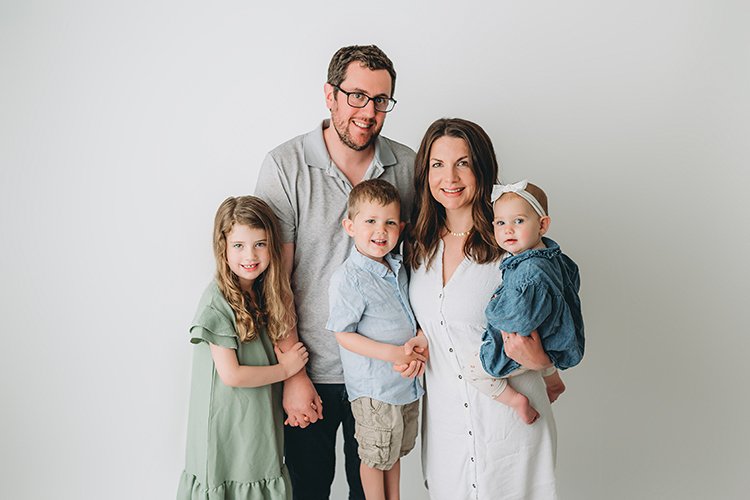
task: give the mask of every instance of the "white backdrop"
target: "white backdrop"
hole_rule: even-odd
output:
[[[172,499],[183,464],[191,354],[186,332],[202,289],[212,276],[211,225],[216,206],[227,196],[252,193],[261,159],[274,146],[315,126],[326,114],[322,89],[330,56],[343,44],[376,43],[393,59],[397,70],[396,108],[386,121],[384,134],[416,148],[427,125],[441,116],[465,117],[482,125],[493,138],[505,182],[528,177],[548,191],[553,222],[550,234],[580,264],[588,342],[585,362],[563,375],[569,389],[555,406],[559,430],[558,477],[562,499],[745,499],[750,483],[746,358],[750,345],[740,314],[748,297],[747,161],[750,113],[750,10],[746,1],[619,1],[305,2],[190,1],[0,0],[0,244],[2,343],[0,370],[0,497],[11,499]],[[401,489],[407,499],[424,499],[418,451],[406,458]],[[346,490],[338,477],[333,498],[344,499]]]

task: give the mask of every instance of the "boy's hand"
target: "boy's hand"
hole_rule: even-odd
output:
[[[417,335],[408,341],[404,344],[405,354],[410,355],[414,352],[421,354],[425,359],[425,363],[429,358],[429,347],[427,339],[422,330],[418,328]]]
[[[416,351],[416,349],[406,345],[400,346],[391,346],[389,349],[390,353],[389,360],[393,365],[407,365],[414,361],[419,361],[423,363],[428,359],[424,355]]]

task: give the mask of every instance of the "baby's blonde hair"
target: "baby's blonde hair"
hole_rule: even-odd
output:
[[[548,199],[546,194],[543,189],[536,185],[531,183],[527,183],[525,190],[535,198],[543,209],[546,214],[549,215],[548,203]],[[500,198],[508,194],[515,194],[513,193],[504,193]],[[524,201],[529,202],[524,199]]]
[[[288,275],[283,266],[279,231],[276,218],[271,209],[263,200],[252,196],[228,197],[218,208],[215,218],[213,241],[214,254],[216,262],[216,280],[220,290],[234,311],[238,336],[242,342],[250,341],[257,337],[260,328],[266,325],[268,335],[274,343],[284,338],[295,323],[294,304]],[[270,259],[269,267],[253,283],[254,297],[241,289],[238,276],[230,269],[226,256],[227,244],[227,235],[236,224],[242,224],[254,229],[265,230]]]

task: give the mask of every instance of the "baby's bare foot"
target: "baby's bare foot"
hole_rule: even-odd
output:
[[[520,393],[516,393],[509,405],[516,411],[523,422],[530,425],[536,421],[540,416],[538,412],[531,406],[527,397]]]
[[[565,390],[565,384],[559,376],[554,378],[545,378],[544,381],[547,385],[547,395],[550,403],[554,403],[557,399]]]

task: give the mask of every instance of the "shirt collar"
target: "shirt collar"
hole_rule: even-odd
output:
[[[381,278],[386,277],[389,270],[385,265],[375,261],[370,258],[365,256],[358,251],[353,244],[350,254],[350,258],[353,263],[359,267]],[[402,264],[402,257],[401,255],[389,253],[384,257],[390,269],[396,277]]]
[[[504,259],[501,263],[500,268],[505,269],[509,268],[512,269],[518,266],[522,262],[530,258],[537,257],[548,259],[548,260],[553,258],[560,254],[560,247],[556,242],[546,237],[542,237],[542,241],[545,245],[546,248],[539,249],[527,250],[519,254],[510,256]]]
[[[325,170],[328,169],[332,162],[324,141],[323,134],[324,129],[330,126],[330,119],[324,119],[319,127],[305,135],[303,140],[304,156],[305,162],[308,166]],[[378,136],[375,141],[375,150],[372,164],[378,167],[389,167],[397,164],[396,156],[390,146]]]

